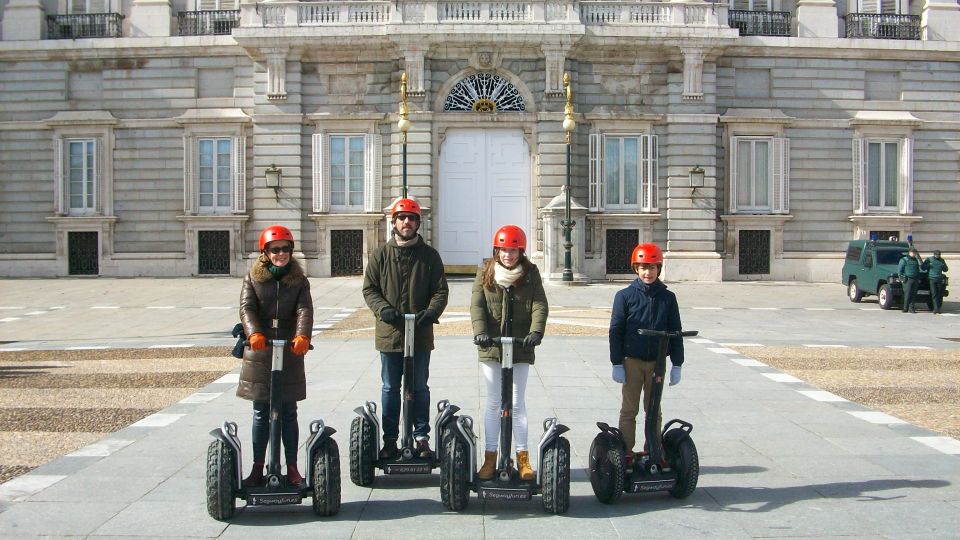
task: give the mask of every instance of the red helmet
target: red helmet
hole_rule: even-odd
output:
[[[660,249],[656,244],[650,243],[644,243],[636,246],[633,251],[631,257],[631,265],[644,263],[655,264],[663,264],[663,255]]]
[[[391,219],[401,212],[407,212],[415,214],[419,217],[421,216],[421,208],[418,202],[409,198],[401,198],[394,203],[391,213]]]
[[[493,238],[493,248],[517,248],[522,250],[526,250],[526,236],[523,230],[519,227],[515,225],[504,225],[498,229]]]
[[[264,229],[261,233],[259,239],[259,249],[261,253],[269,242],[281,240],[286,240],[290,242],[292,247],[294,244],[294,238],[292,232],[286,227],[278,225],[273,225]]]

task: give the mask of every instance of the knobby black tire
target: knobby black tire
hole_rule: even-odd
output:
[[[465,509],[469,502],[470,458],[468,454],[468,446],[462,439],[451,432],[444,440],[444,457],[440,467],[440,479],[441,501],[444,507],[450,510],[459,512]]]
[[[699,474],[699,461],[696,447],[691,437],[685,436],[680,443],[675,445],[675,455],[669,460],[676,471],[678,476],[676,485],[669,491],[670,495],[676,498],[681,499],[685,498],[692,494],[697,486]]]
[[[236,508],[233,484],[236,475],[235,462],[232,449],[224,442],[218,439],[208,445],[206,479],[206,496],[208,513],[212,518],[222,521],[233,517]]]
[[[340,464],[339,449],[336,441],[330,439],[317,450],[314,458],[313,481],[313,512],[319,516],[332,516],[339,512],[341,503]]]
[[[543,507],[546,512],[556,514],[563,514],[569,509],[570,483],[570,448],[568,439],[560,437],[555,444],[545,451],[541,461],[542,495]]]
[[[350,439],[350,465],[351,481],[355,484],[362,487],[371,485],[375,478],[375,467],[377,458],[375,446],[375,439],[374,426],[366,419],[358,416],[354,418],[351,424]]]
[[[595,495],[600,502],[606,504],[612,504],[619,500],[624,490],[625,474],[624,454],[620,448],[611,448],[606,441],[598,437],[592,442],[589,455],[590,463],[590,473],[591,485]]]

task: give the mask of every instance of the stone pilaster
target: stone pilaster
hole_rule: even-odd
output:
[[[700,48],[681,48],[684,60],[683,71],[683,91],[682,100],[698,101],[703,100],[704,95],[703,90],[703,68],[705,52]]]
[[[839,22],[837,8],[834,0],[799,0],[797,6],[798,37],[839,38]]]
[[[45,14],[42,4],[39,0],[9,0],[7,4],[3,9],[2,24],[2,41],[11,41],[39,40],[43,38],[45,25]]]
[[[932,41],[960,41],[960,7],[955,0],[925,0],[922,7],[921,18],[922,39]]]
[[[130,37],[170,37],[173,24],[172,19],[172,8],[169,0],[134,0],[130,8]]]

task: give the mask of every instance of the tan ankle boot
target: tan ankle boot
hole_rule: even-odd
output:
[[[529,455],[528,451],[517,451],[517,464],[521,480],[533,480],[535,476],[529,461]]]
[[[494,451],[485,451],[484,456],[484,462],[478,473],[478,478],[482,480],[488,480],[492,479],[495,473],[497,453]]]

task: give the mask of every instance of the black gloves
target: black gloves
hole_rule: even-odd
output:
[[[401,318],[401,315],[399,311],[391,307],[388,307],[381,310],[379,314],[379,317],[381,321],[388,324],[392,324]]]
[[[542,334],[534,331],[529,333],[522,341],[523,348],[527,349],[531,349],[541,344],[542,338]]]
[[[490,336],[485,333],[480,333],[474,337],[474,344],[482,348],[490,348],[493,344],[493,340]]]
[[[421,327],[429,325],[435,322],[437,319],[436,313],[431,309],[425,309],[417,313],[415,321],[417,327]]]

